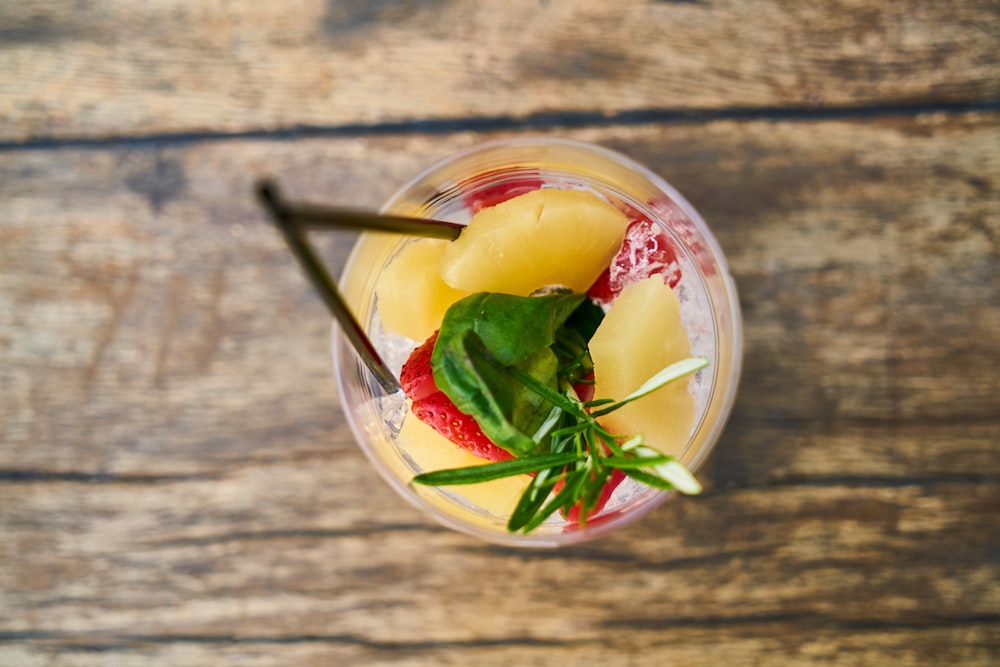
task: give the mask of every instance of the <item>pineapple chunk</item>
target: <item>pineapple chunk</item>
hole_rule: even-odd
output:
[[[608,265],[621,244],[628,222],[624,214],[592,193],[572,190],[540,189],[517,197],[479,212],[457,239],[448,245],[441,265],[442,277],[451,287],[469,292],[500,292],[523,296],[548,285],[563,285],[577,292],[586,292]]]
[[[690,343],[681,321],[678,299],[669,286],[665,285],[662,276],[653,276],[627,286],[612,306],[590,342],[595,378],[595,399],[606,398],[620,399],[630,394],[653,375],[669,365],[690,357]],[[689,378],[682,378],[601,418],[600,423],[612,433],[625,436],[643,434],[645,443],[669,455],[680,456],[687,445],[695,415],[694,400],[688,390]]]
[[[432,471],[444,469],[486,465],[490,463],[458,447],[428,425],[417,419],[411,413],[404,421],[397,439],[398,445],[422,471]],[[506,517],[511,514],[531,479],[528,475],[518,475],[476,484],[448,487],[454,492],[460,495],[495,517]]]
[[[450,242],[437,239],[420,239],[407,244],[379,276],[375,288],[379,312],[383,325],[389,331],[419,341],[424,341],[438,329],[448,308],[468,293],[452,288],[441,280],[440,273],[441,258]]]

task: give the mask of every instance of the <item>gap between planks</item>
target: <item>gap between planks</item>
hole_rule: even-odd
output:
[[[323,126],[299,124],[281,128],[232,131],[195,130],[132,135],[60,137],[38,137],[20,141],[0,141],[0,152],[55,150],[69,148],[100,148],[152,145],[178,145],[239,140],[257,140],[280,141],[296,139],[379,136],[442,135],[464,132],[530,131],[658,124],[705,124],[722,121],[751,121],[802,122],[867,119],[889,117],[912,117],[930,114],[1000,113],[1000,100],[908,105],[902,104],[863,106],[777,106],[706,109],[655,108],[626,110],[609,113],[597,111],[562,112],[542,112],[519,116],[500,115],[459,118],[434,118]]]

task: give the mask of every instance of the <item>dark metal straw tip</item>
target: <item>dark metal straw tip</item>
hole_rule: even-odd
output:
[[[321,260],[312,247],[305,235],[306,230],[295,222],[294,208],[283,202],[277,184],[267,179],[262,179],[255,184],[255,191],[260,202],[269,212],[291,251],[336,320],[366,367],[370,370],[382,387],[390,394],[401,389],[398,381],[382,360],[368,336],[355,319]]]
[[[280,204],[281,198],[277,184],[273,181],[269,179],[261,179],[255,185],[254,190],[259,201],[272,211],[276,212],[282,208]]]

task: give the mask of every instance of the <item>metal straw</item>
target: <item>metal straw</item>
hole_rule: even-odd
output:
[[[463,226],[454,223],[432,220],[380,215],[364,211],[288,203],[283,200],[276,183],[261,180],[256,187],[258,197],[273,219],[293,254],[366,366],[389,394],[400,390],[399,382],[382,360],[368,337],[347,306],[329,273],[303,232],[307,229],[358,229],[390,232],[450,239],[455,239]]]
[[[321,206],[312,204],[297,204],[288,211],[291,221],[304,228],[318,230],[343,229],[352,229],[364,231],[377,231],[450,240],[456,239],[463,228],[461,224],[437,220],[378,214],[370,211],[346,208]]]

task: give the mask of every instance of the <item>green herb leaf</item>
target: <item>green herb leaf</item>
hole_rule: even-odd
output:
[[[668,481],[680,492],[687,495],[695,495],[700,494],[702,490],[702,486],[687,468],[676,460],[672,460],[665,463],[654,466],[653,469],[657,476]]]
[[[551,410],[546,419],[532,437],[533,442],[539,443],[547,436],[552,435],[552,430],[561,420],[564,412],[556,406],[552,406]]]
[[[523,457],[495,463],[469,467],[445,469],[419,474],[412,479],[411,483],[433,486],[444,486],[472,484],[559,467],[578,460],[578,455],[570,453],[560,453]]]
[[[661,455],[654,457],[635,457],[631,458],[625,457],[605,457],[602,462],[607,466],[623,470],[649,468],[654,466],[668,463],[674,460],[673,458],[665,455]]]
[[[535,529],[562,506],[572,506],[574,497],[583,482],[574,477],[566,480],[565,485],[556,496],[521,525],[513,523],[513,518],[508,524],[508,531],[522,530],[527,533]],[[582,471],[585,475],[587,471]]]
[[[669,482],[655,475],[636,469],[623,469],[623,472],[629,477],[649,487],[666,491],[671,491],[675,490],[674,486]]]
[[[452,305],[447,312],[439,330],[438,345],[444,340],[446,350],[450,339],[464,336],[465,331],[474,331],[493,356],[505,367],[523,360],[540,349],[549,348],[555,343],[558,331],[586,298],[584,294],[553,294],[537,297],[525,297],[496,293],[478,293],[465,298]]]
[[[519,500],[508,521],[508,530],[514,532],[521,529],[535,517],[549,495],[551,489],[558,480],[557,467],[553,467],[542,471],[531,481]],[[578,457],[574,456],[574,461]]]
[[[644,444],[641,434],[612,435],[596,420],[708,365],[707,358],[689,358],[663,369],[622,400],[602,399],[582,403],[571,386],[589,375],[592,365],[587,344],[603,317],[603,311],[580,294],[551,294],[531,298],[483,292],[459,301],[446,313],[432,356],[434,379],[440,389],[464,412],[474,417],[488,438],[516,456],[512,461],[425,473],[415,477],[412,483],[437,486],[472,484],[520,474],[535,473],[508,520],[508,530],[531,532],[557,511],[579,507],[582,522],[596,507],[603,488],[615,469],[653,488],[690,493],[700,493],[701,485],[676,459]]]
[[[677,491],[687,494],[698,494],[703,489],[696,478],[673,457],[664,454],[644,444],[640,433],[621,444],[596,421],[596,417],[609,413],[707,365],[705,358],[692,358],[671,365],[656,374],[623,400],[614,402],[603,410],[587,414],[582,404],[543,385],[529,375],[514,369],[510,372],[513,377],[557,407],[563,409],[564,415],[577,421],[552,432],[553,438],[565,438],[563,444],[572,439],[584,460],[578,463],[575,472],[565,474],[565,487],[546,505],[538,498],[539,488],[527,490],[507,526],[510,531],[522,530],[527,533],[541,525],[551,514],[561,507],[567,510],[578,502],[582,503],[581,517],[585,518],[596,505],[597,499],[613,468],[618,469],[627,475],[654,488]],[[601,469],[597,475],[591,474],[594,469]],[[603,454],[605,447],[612,455]]]
[[[621,468],[625,474],[650,487],[665,490],[675,490],[686,495],[698,495],[703,490],[701,485],[685,466],[676,461],[673,461],[654,468],[655,474],[632,468]]]
[[[604,311],[590,300],[584,300],[570,315],[563,326],[559,327],[556,332],[556,340],[552,347],[559,360],[559,377],[571,384],[583,381],[592,373],[593,365],[588,346],[589,341],[604,318]]]
[[[548,443],[544,427],[553,407],[544,398],[511,378],[510,373],[515,370],[533,378],[538,384],[554,390],[558,383],[559,361],[553,347],[564,324],[586,299],[584,294],[554,294],[538,297],[520,297],[506,294],[482,293],[469,296],[453,305],[444,318],[432,356],[432,367],[436,384],[463,412],[474,417],[489,439],[516,456],[545,452]]]
[[[603,416],[618,409],[631,402],[643,397],[664,386],[699,370],[707,366],[709,362],[705,357],[693,357],[675,363],[658,372],[627,397],[611,405],[593,413],[595,417]]]
[[[516,368],[512,368],[510,372],[513,377],[525,387],[545,400],[569,414],[581,419],[586,418],[586,413],[583,409],[581,404],[572,400],[550,387],[539,381],[535,377]]]
[[[438,354],[442,344],[440,337],[433,353],[440,358],[435,366],[435,377],[447,378],[447,385],[439,381],[439,386],[453,401],[461,411],[474,417],[480,427],[490,440],[518,457],[539,452],[537,443],[514,423],[515,414],[519,416],[522,423],[529,420],[532,434],[541,426],[550,408],[536,397],[524,392],[522,387],[511,378],[509,371],[492,356],[474,331],[466,330],[463,334],[445,341],[447,348]],[[557,368],[554,354],[541,349],[539,356],[526,360],[539,375],[548,375],[554,383]],[[530,419],[533,412],[537,419]]]

